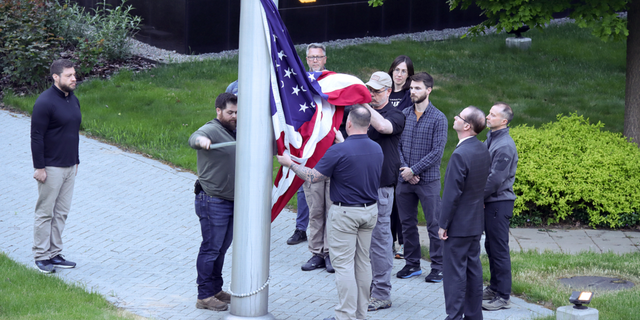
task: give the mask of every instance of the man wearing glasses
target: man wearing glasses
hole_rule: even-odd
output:
[[[370,79],[366,84],[371,94],[371,104],[365,104],[371,114],[371,123],[367,133],[369,138],[379,144],[382,150],[384,158],[378,191],[378,213],[376,225],[372,233],[370,251],[372,273],[371,296],[368,307],[368,312],[391,307],[391,274],[393,266],[393,243],[390,224],[390,220],[394,197],[394,188],[397,182],[400,164],[398,144],[405,125],[405,118],[401,111],[393,106],[389,101],[393,83],[391,78],[386,72],[378,71],[371,75]]]
[[[431,261],[431,272],[424,280],[428,282],[441,282],[443,278],[442,269],[442,242],[438,236],[438,221],[440,214],[440,165],[447,138],[447,120],[444,114],[430,103],[429,98],[433,85],[433,78],[425,72],[412,75],[410,89],[413,106],[407,108],[402,111],[406,118],[406,124],[399,143],[399,147],[401,166],[396,193],[399,217],[402,225],[402,231],[404,242],[405,267],[397,273],[397,277],[404,279],[423,274],[420,265],[421,254],[419,236],[417,227],[418,201],[421,203],[427,225],[429,237],[429,250]]]
[[[313,71],[317,72],[325,70],[325,66],[327,58],[326,55],[326,47],[322,44],[316,43],[312,43],[307,46],[306,55],[307,62],[309,69],[309,71]]]
[[[304,271],[309,271],[321,268],[326,268],[327,272],[334,273],[335,271],[331,264],[329,253],[329,248],[327,240],[326,223],[327,214],[332,203],[329,190],[330,184],[330,179],[314,183],[304,182],[303,187],[304,194],[308,208],[308,226],[309,230],[308,247],[313,256],[300,268]],[[316,72],[325,70],[326,56],[326,49],[324,45],[316,43],[312,43],[307,46],[307,62],[310,72]]]
[[[287,240],[287,244],[292,245],[307,241],[307,227],[309,224],[309,207],[303,185],[298,191],[298,214],[296,217],[296,229],[291,237]],[[309,71],[320,71],[324,70],[324,65],[327,61],[326,49],[324,45],[319,43],[313,43],[307,46],[307,64],[309,67]],[[309,228],[310,235],[309,250],[316,256],[315,252],[324,252],[321,246],[318,250],[319,242],[318,237],[315,232],[316,228]],[[324,268],[325,263],[321,263],[320,254],[315,258],[310,258],[315,261],[311,264],[308,263],[301,269],[306,271],[318,268]],[[314,225],[317,225],[317,221],[313,221]],[[317,250],[312,249],[312,244]],[[315,244],[310,243],[315,240]],[[324,227],[320,228],[324,231]],[[332,263],[329,260],[329,265]],[[324,226],[324,221],[322,224]],[[326,255],[328,260],[328,255]]]
[[[483,223],[484,213],[484,190],[491,167],[491,159],[488,149],[475,136],[485,128],[485,114],[476,107],[470,106],[454,117],[453,128],[457,134],[459,141],[450,159],[446,170],[441,212],[438,235],[443,241],[444,261],[444,290],[447,319],[483,319],[482,310],[482,268],[480,260],[480,240],[484,227]]]

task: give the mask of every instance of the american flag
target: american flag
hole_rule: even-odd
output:
[[[272,0],[261,0],[263,8],[263,19],[266,40],[269,46],[272,63],[270,72],[271,96],[271,110],[275,137],[279,154],[289,154],[296,163],[313,168],[331,145],[336,137],[333,128],[338,128],[342,121],[344,106],[361,103],[367,103],[371,101],[370,93],[362,81],[354,76],[327,71],[317,72],[307,72],[293,45],[287,30],[282,21],[277,9]],[[274,220],[304,181],[287,168],[280,167],[272,191],[272,221]]]

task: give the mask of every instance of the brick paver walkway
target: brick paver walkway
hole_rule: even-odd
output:
[[[220,319],[229,312],[215,312],[196,309],[195,261],[200,241],[199,224],[194,212],[192,187],[196,176],[191,173],[182,171],[136,154],[125,152],[116,147],[81,136],[79,168],[72,207],[63,236],[65,257],[78,263],[77,269],[60,270],[55,274],[69,282],[81,284],[100,293],[116,305],[139,315],[156,319]],[[37,195],[36,183],[33,179],[29,134],[30,118],[0,110],[0,203],[0,249],[16,261],[32,267],[33,212]],[[271,255],[270,271],[273,278],[269,291],[269,312],[278,319],[321,319],[332,315],[337,300],[333,275],[323,270],[304,272],[299,267],[310,257],[306,244],[287,246],[286,240],[294,230],[295,214],[285,210],[272,224]],[[424,283],[424,276],[403,280],[392,277],[393,308],[369,313],[369,319],[444,319],[445,313],[442,285]],[[548,309],[513,298],[513,309],[484,313],[485,319],[529,319],[533,316],[553,314]],[[227,255],[224,273],[227,289],[231,274],[231,249]],[[394,275],[403,265],[403,260],[394,260]],[[426,262],[422,269],[428,273]]]

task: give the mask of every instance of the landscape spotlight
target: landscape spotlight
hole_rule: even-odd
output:
[[[573,291],[569,299],[570,302],[575,305],[574,308],[577,309],[585,309],[589,308],[583,305],[589,304],[592,298],[593,294],[593,292],[583,291],[582,292],[578,291]]]

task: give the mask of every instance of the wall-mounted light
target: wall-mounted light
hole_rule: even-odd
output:
[[[588,307],[583,305],[589,304],[593,296],[593,292],[582,291],[582,292],[577,291],[573,291],[569,299],[569,301],[573,304],[575,309],[588,309]]]
[[[308,3],[314,3],[317,1],[315,0],[299,0],[299,2],[303,4]]]

